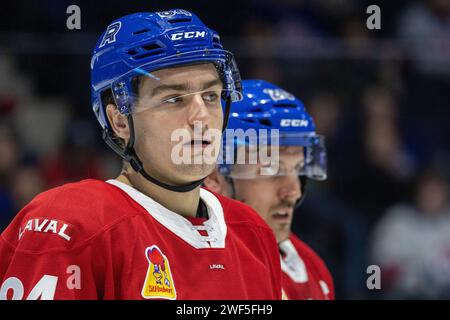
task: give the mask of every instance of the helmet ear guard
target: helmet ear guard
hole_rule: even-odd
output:
[[[125,81],[119,81],[112,84],[111,89],[115,103],[118,108],[119,112],[123,114],[127,114],[131,113],[133,103],[132,98],[132,93],[131,95],[132,89],[130,83]]]

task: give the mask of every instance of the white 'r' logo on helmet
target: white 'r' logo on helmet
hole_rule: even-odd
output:
[[[110,24],[107,29],[100,45],[99,48],[102,48],[104,45],[114,43],[116,40],[116,36],[119,31],[121,27],[121,23],[120,21]]]

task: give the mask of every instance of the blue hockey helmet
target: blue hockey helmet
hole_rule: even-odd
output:
[[[242,84],[244,95],[242,100],[233,104],[233,110],[230,115],[226,132],[223,137],[222,157],[219,166],[219,170],[223,175],[241,179],[257,177],[254,172],[232,170],[238,159],[236,154],[238,147],[244,145],[257,152],[262,146],[269,145],[282,147],[295,146],[304,147],[298,149],[304,152],[304,164],[297,169],[296,174],[317,180],[325,180],[327,176],[327,161],[324,137],[317,134],[313,119],[307,112],[302,102],[292,94],[273,84],[262,80],[243,80]],[[282,175],[288,173],[278,168],[277,172],[266,171],[266,175]]]
[[[135,111],[137,94],[133,87],[133,81],[138,77],[144,76],[156,81],[160,80],[151,73],[164,68],[203,63],[213,63],[216,67],[223,84],[222,97],[225,101],[224,122],[224,128],[227,122],[231,102],[241,99],[241,81],[238,69],[232,54],[223,49],[218,33],[207,27],[194,13],[181,9],[174,9],[169,11],[135,13],[120,18],[111,23],[100,37],[95,47],[91,61],[91,82],[92,104],[93,111],[103,130],[103,138],[110,147],[148,180],[170,190],[183,192],[191,190],[201,184],[200,180],[184,186],[173,186],[165,184],[153,178],[146,173],[141,162],[134,149],[134,135],[132,115]],[[130,124],[131,132],[130,140],[125,148],[119,144],[110,126],[102,97],[106,92],[111,94],[119,111],[127,117]]]
[[[167,11],[150,13],[137,13],[125,16],[112,22],[100,37],[95,47],[91,61],[92,107],[99,122],[103,128],[108,128],[109,124],[104,110],[106,106],[102,105],[101,95],[103,91],[111,89],[120,112],[124,114],[132,113],[134,92],[130,81],[138,76],[145,76],[152,77],[152,71],[170,67],[206,62],[214,63],[217,67],[223,82],[225,91],[232,101],[239,100],[241,88],[239,72],[232,54],[224,50],[217,32],[209,28],[194,14],[181,8]]]

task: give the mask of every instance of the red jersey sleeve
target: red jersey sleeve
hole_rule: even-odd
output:
[[[45,192],[39,195],[29,204],[19,212],[13,221],[0,236],[0,299],[106,299],[114,297],[114,287],[119,284],[114,279],[114,275],[119,270],[113,270],[112,265],[120,266],[120,261],[112,261],[113,257],[114,242],[110,232],[117,223],[103,223],[99,217],[103,216],[98,211],[103,205],[97,204],[93,201],[92,190],[84,191],[69,187]]]

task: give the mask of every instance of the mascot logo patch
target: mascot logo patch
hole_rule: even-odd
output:
[[[167,258],[155,244],[150,247],[147,247],[145,252],[146,257],[149,262],[149,265],[144,285],[142,289],[142,296],[146,299],[156,298],[169,299],[171,300],[176,299],[176,293],[170,268],[169,263]]]

